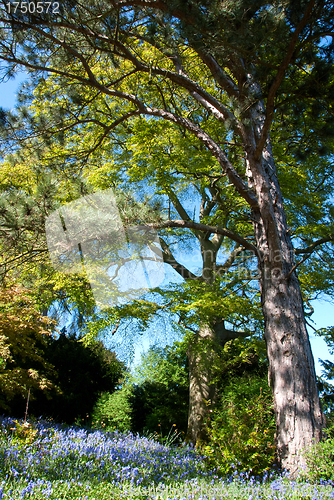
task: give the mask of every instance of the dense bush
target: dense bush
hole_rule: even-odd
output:
[[[262,341],[237,339],[226,344],[221,353],[221,375],[217,382],[218,390],[215,404],[208,427],[209,442],[204,451],[213,467],[218,466],[224,473],[231,473],[234,463],[237,468],[245,470],[251,469],[258,474],[269,468],[274,463],[275,455],[274,435],[275,427],[271,392],[267,382],[267,365],[264,345]],[[180,442],[184,439],[187,427],[189,387],[185,345],[180,342],[162,349],[155,346],[142,356],[142,362],[119,390],[110,395],[106,394],[101,396],[93,411],[95,425],[105,428],[124,430],[155,435],[161,442],[170,441],[175,434],[179,434]]]
[[[42,415],[52,417],[57,421],[69,423],[90,421],[92,409],[100,394],[104,391],[113,392],[118,384],[125,368],[123,364],[118,361],[115,354],[105,348],[102,343],[96,343],[90,346],[86,346],[79,340],[74,337],[70,338],[63,334],[56,338],[49,339],[44,353],[45,359],[54,366],[56,374],[53,381],[57,389],[52,391],[49,398],[40,393],[36,395],[36,399],[31,404],[29,413],[38,416]]]
[[[323,368],[322,372],[323,376],[318,378],[318,386],[321,400],[322,408],[326,418],[326,433],[328,437],[334,438],[334,387],[333,383],[334,377],[334,362],[327,360],[320,360]],[[334,355],[334,327],[329,327],[327,328],[323,328],[317,331],[317,334],[323,338],[327,344],[330,354]]]
[[[247,340],[237,339],[227,343],[221,353],[222,373],[215,407],[212,412],[210,421],[207,423],[209,442],[204,451],[214,466],[219,466],[221,471],[227,474],[232,472],[234,466],[240,470],[252,470],[256,475],[273,466],[275,460],[275,449],[274,438],[276,425],[274,417],[272,395],[267,380],[267,364],[265,354],[265,347],[261,341],[249,339]]]
[[[334,480],[334,438],[328,438],[322,442],[314,445],[304,451],[304,455],[306,463],[306,467],[301,475],[308,480],[314,483],[325,480]]]
[[[153,347],[146,353],[142,355],[141,363],[134,372],[135,381],[132,398],[131,399],[133,424],[131,429],[135,432],[146,432],[157,433],[161,439],[167,436],[171,428],[182,436],[186,433],[187,427],[189,392],[188,368],[185,345],[177,342],[164,348]]]
[[[135,369],[134,373],[121,388],[114,393],[101,395],[93,410],[93,424],[105,428],[117,428],[121,430],[130,430],[136,433],[154,433],[161,438],[166,437],[171,429],[181,435],[185,434],[187,425],[188,405],[188,376],[185,349],[181,344],[175,343],[172,347],[168,346],[164,348],[153,347],[146,353],[142,355],[141,364]]]
[[[133,385],[129,382],[124,382],[122,388],[112,393],[105,392],[100,395],[92,411],[92,418],[91,418],[93,427],[98,428],[102,428],[110,430],[118,430],[122,432],[130,431],[132,427],[132,408],[130,400],[133,393]]]
[[[223,472],[228,473],[232,472],[232,463],[240,470],[251,470],[256,474],[260,473],[273,465],[275,458],[275,447],[274,442],[275,424],[272,405],[272,395],[264,379],[258,376],[249,374],[232,380],[227,384],[217,407],[213,412],[212,421],[209,426],[209,444],[204,451],[209,455],[214,465],[218,465]]]
[[[133,423],[132,428],[134,432],[157,432],[162,437],[167,434],[172,427],[176,428],[175,430],[185,436],[187,426],[188,406],[188,391],[186,387],[181,387],[154,382],[145,381],[142,385],[134,387],[133,395],[131,399],[132,407]]]
[[[102,343],[86,346],[74,336],[70,338],[65,335],[65,330],[56,339],[55,322],[39,312],[36,296],[33,292],[12,281],[6,286],[0,287],[0,410],[10,415],[23,418],[29,393],[29,415],[52,417],[56,420],[73,423],[77,420],[89,420],[89,415],[98,396],[104,391],[113,392],[118,384],[125,367],[116,358],[115,354],[104,348]]]
[[[46,364],[52,368],[49,374],[50,388],[46,394],[37,387],[33,387],[29,404],[29,415],[39,417],[50,417],[59,422],[74,423],[90,423],[92,408],[103,391],[113,392],[118,384],[125,369],[124,365],[117,360],[114,353],[105,349],[101,343],[97,343],[91,346],[86,346],[76,338],[69,338],[61,334],[59,338],[49,337],[41,348],[40,355]],[[10,399],[6,413],[18,417],[23,417],[27,398],[26,392],[21,395],[15,395]]]

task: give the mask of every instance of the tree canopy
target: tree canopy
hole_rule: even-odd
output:
[[[40,163],[39,175],[55,171],[62,186],[52,198],[59,204],[86,193],[89,182],[97,189],[123,186],[125,178],[141,184],[172,203],[175,212],[165,217],[152,216],[143,223],[160,231],[163,245],[164,230],[171,229],[178,235],[180,228],[199,239],[203,265],[220,284],[219,270],[205,261],[222,241],[230,240],[238,258],[239,246],[256,259],[277,428],[278,452],[281,463],[293,471],[300,465],[302,448],[313,439],[320,440],[323,423],[316,386],[313,360],[306,329],[301,290],[296,272],[308,261],[302,280],[305,301],[320,288],[332,292],[332,281],[320,278],[321,261],[332,270],[333,212],[330,200],[333,173],[330,159],[333,133],[333,5],[320,0],[260,2],[136,1],[118,0],[107,6],[104,2],[93,1],[87,4],[65,2],[60,15],[9,13],[3,8],[1,48],[4,75],[10,76],[20,66],[31,72],[33,93],[30,109],[22,108],[21,117],[3,116],[4,147],[13,153],[11,163],[17,165],[27,150],[33,162]],[[202,201],[199,216],[183,206],[180,197],[190,179],[194,186],[187,194]],[[5,221],[4,234],[21,237],[24,225],[18,227],[13,221],[13,208],[2,210]],[[209,323],[222,324],[231,307],[215,300],[218,318],[209,317]],[[28,251],[37,254],[36,240],[30,237],[39,226],[29,226]],[[198,310],[202,315],[207,301],[198,300]],[[30,205],[24,202],[24,217],[31,214]],[[58,205],[44,206],[44,216]],[[164,252],[173,263],[170,246]],[[202,285],[210,282],[202,271]],[[17,139],[25,146],[17,152]],[[215,284],[211,281],[211,300]]]
[[[0,287],[0,406],[4,411],[9,409],[11,399],[17,395],[27,398],[30,389],[37,389],[49,393],[54,385],[52,381],[53,366],[45,359],[43,349],[54,327],[54,322],[47,317],[40,314],[35,304],[31,292],[18,284],[12,283],[8,287]]]

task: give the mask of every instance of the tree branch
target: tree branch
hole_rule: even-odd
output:
[[[125,59],[131,61],[138,71],[158,75],[175,83],[179,86],[187,90],[191,96],[218,119],[224,122],[228,119],[235,130],[244,142],[248,139],[242,125],[231,111],[218,100],[205,90],[196,82],[191,79],[183,70],[180,66],[175,68],[178,70],[174,72],[157,67],[147,66],[137,59],[131,51],[119,42],[118,41],[117,47],[122,50]]]
[[[311,253],[307,254],[299,261],[299,262],[294,265],[286,276],[286,279],[290,279],[289,278],[296,269],[311,256]]]
[[[202,278],[194,274],[184,266],[177,261],[176,260],[166,242],[160,237],[160,244],[163,251],[163,258],[164,262],[170,265],[182,278],[186,280],[188,279],[200,281],[202,280]],[[150,245],[150,249],[154,251],[153,247]]]
[[[130,101],[137,105],[140,112],[144,114],[160,117],[177,124],[193,133],[211,152],[217,160],[240,195],[241,195],[254,211],[258,211],[258,204],[256,196],[252,189],[251,190],[236,171],[222,150],[212,138],[198,126],[186,118],[174,114],[158,108],[152,108],[147,106],[134,95],[124,93],[119,91],[107,89],[107,93]]]
[[[312,243],[312,244],[305,248],[299,248],[295,249],[295,253],[296,255],[305,254],[311,254],[315,249],[317,247],[325,243],[332,241],[334,241],[334,233],[333,233],[328,236],[318,240]]]
[[[313,243],[311,245],[304,249],[295,249],[295,253],[296,255],[305,254],[303,258],[298,262],[294,265],[287,275],[288,279],[294,271],[304,262],[310,257],[315,249],[322,244],[330,241],[334,241],[334,234],[332,234],[327,237],[320,239]]]
[[[81,61],[82,65],[88,76],[90,81],[96,81],[95,75],[93,73],[85,57],[72,46],[65,42],[65,40],[61,40],[48,32],[45,31],[34,24],[32,25],[29,23],[24,23],[20,22],[17,24],[25,25],[30,24],[30,28],[34,29],[38,33],[51,41],[59,45],[75,57]]]
[[[246,338],[253,334],[251,332],[239,331],[230,330],[225,328],[225,321],[220,322],[214,325],[214,329],[217,336],[219,342],[221,346],[224,346],[229,340],[233,340],[240,337]]]
[[[260,257],[259,250],[245,239],[239,235],[231,231],[221,227],[217,226],[216,227],[190,221],[176,220],[172,220],[161,223],[155,224],[146,224],[143,226],[151,227],[155,229],[164,228],[186,228],[193,229],[204,232],[209,233],[216,234],[220,234],[229,238],[243,246],[245,248],[252,251],[256,256]]]
[[[165,189],[176,210],[181,218],[186,221],[190,221],[191,219],[190,217],[184,208],[176,194],[172,189],[167,186],[164,186]]]
[[[70,73],[52,68],[30,63],[26,60],[14,57],[2,56],[4,60],[24,66],[34,70],[57,74],[95,88],[108,95],[118,97],[124,100],[134,103],[142,114],[157,116],[177,124],[193,133],[211,152],[218,161],[228,176],[231,182],[235,187],[239,194],[243,197],[253,210],[258,210],[258,205],[256,195],[245,183],[236,171],[222,150],[214,140],[205,132],[199,127],[189,120],[162,109],[148,107],[134,95],[111,89],[95,80],[93,81],[76,74]]]
[[[199,49],[196,51],[200,58],[209,69],[212,75],[215,80],[227,93],[230,96],[238,97],[240,93],[238,87],[234,82],[221,67],[217,62],[212,55],[206,53],[202,50]]]
[[[275,108],[274,105],[275,98],[277,91],[280,86],[285,74],[285,72],[288,67],[293,56],[299,35],[305,26],[312,12],[316,0],[310,0],[310,1],[305,11],[302,19],[294,32],[285,57],[279,67],[275,79],[270,88],[268,93],[266,107],[266,117],[262,128],[261,135],[255,150],[254,157],[257,161],[261,155],[267,141],[269,132],[273,118]]]
[[[139,114],[139,110],[135,110],[129,112],[115,120],[113,123],[108,126],[106,126],[104,132],[100,137],[93,147],[87,151],[87,154],[90,155],[99,147],[107,136],[108,136],[109,132],[125,121],[131,117]]]
[[[233,264],[235,260],[238,256],[245,248],[244,246],[237,246],[231,253],[223,265],[216,266],[216,269],[220,275],[229,269]]]
[[[175,83],[179,86],[185,89],[204,107],[212,113],[215,117],[221,121],[229,120],[236,132],[244,142],[248,139],[242,125],[236,118],[234,114],[217,99],[207,92],[196,82],[192,80],[182,71],[173,72],[162,68],[149,66],[141,62],[131,51],[115,38],[114,39],[102,36],[104,40],[116,47],[122,52],[124,59],[131,61],[135,68],[133,72],[140,71],[150,74],[158,75]],[[80,60],[88,76],[89,82],[96,82],[96,78],[87,62],[86,58],[73,47],[64,41],[45,31],[35,24],[21,21],[15,21],[19,25],[37,32],[56,44],[62,47]],[[95,38],[100,39],[101,35],[91,30],[63,23],[53,23],[54,26],[59,26],[66,27]],[[51,23],[40,23],[47,26]],[[113,49],[111,52],[116,53]]]
[[[206,191],[203,191],[201,201],[199,216],[200,221],[202,221],[204,217],[205,217],[209,216],[216,203],[215,201],[209,199],[205,192]]]

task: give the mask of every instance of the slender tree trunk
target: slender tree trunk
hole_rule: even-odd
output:
[[[281,466],[288,469],[293,476],[303,462],[301,452],[304,447],[320,440],[324,423],[319,400],[313,357],[306,327],[300,286],[294,268],[294,254],[284,209],[282,197],[270,143],[269,140],[262,155],[258,160],[249,152],[247,159],[247,172],[250,186],[255,190],[258,200],[259,210],[253,212],[255,236],[260,256],[258,260],[263,311],[265,323],[265,335],[269,365],[269,379],[273,393],[277,432],[277,453]],[[254,143],[258,140],[265,114],[264,106],[261,101],[252,109],[253,138]]]
[[[194,335],[189,343],[187,352],[189,368],[189,402],[188,419],[187,440],[198,446],[207,441],[207,434],[205,430],[205,423],[209,416],[215,393],[214,378],[214,371],[215,359],[217,355],[216,333],[212,325],[204,323],[200,324],[198,333]],[[202,278],[208,284],[212,284],[215,278],[214,275],[218,248],[209,240],[204,237],[200,238],[202,262]]]
[[[233,331],[225,328],[224,320],[220,319],[211,324],[203,323],[200,325],[198,333],[194,335],[189,343],[187,353],[189,365],[189,404],[188,419],[187,440],[199,447],[207,441],[206,423],[209,421],[211,410],[215,402],[216,390],[217,369],[219,365],[219,351],[227,341],[239,337],[247,337],[249,333]],[[209,285],[213,285],[215,279],[216,263],[217,253],[220,247],[220,243],[209,240],[203,236],[200,240],[203,265],[202,270],[202,278]]]
[[[199,332],[193,336],[192,340],[189,344],[187,352],[189,367],[189,404],[188,419],[187,440],[199,447],[207,441],[206,423],[209,421],[211,411],[216,399],[216,382],[218,361],[219,349],[223,347],[227,341],[240,337],[247,337],[250,333],[240,332],[236,332],[225,328],[224,320],[212,326],[207,324],[200,325]]]
[[[215,332],[208,324],[201,324],[198,333],[194,335],[188,346],[187,354],[189,365],[189,403],[188,418],[187,441],[199,446],[207,441],[207,434],[205,430],[205,423],[209,415],[213,401],[215,392],[215,387],[213,383],[214,373],[213,369],[215,353],[213,347],[215,340]]]

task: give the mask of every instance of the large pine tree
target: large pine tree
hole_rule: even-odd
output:
[[[50,120],[57,124],[59,137],[71,128],[79,133],[86,124],[99,123],[101,134],[94,145],[87,144],[86,159],[108,138],[128,121],[139,115],[149,115],[158,120],[166,120],[196,137],[218,162],[222,174],[248,207],[243,216],[253,225],[254,234],[251,248],[257,258],[271,385],[274,397],[278,454],[281,464],[294,472],[301,463],[301,448],[321,438],[323,422],[316,385],[314,363],[305,324],[302,296],[296,272],[297,266],[270,139],[270,133],[276,109],[283,109],[288,102],[312,103],[316,99],[318,108],[328,108],[327,120],[332,122],[333,72],[333,43],[321,44],[321,38],[333,32],[333,5],[319,0],[282,2],[226,1],[201,2],[195,1],[135,1],[120,0],[115,2],[64,3],[60,14],[23,14],[19,11],[8,13],[8,6],[3,9],[2,24],[1,57],[10,73],[21,65],[43,80],[46,73],[54,75],[53,84],[71,89],[72,97],[62,106],[54,102],[54,115],[50,106]],[[239,242],[239,236],[219,226],[211,226],[192,221],[174,220],[163,223],[164,227],[184,227],[210,234],[221,234]],[[331,224],[320,238],[316,232],[300,243],[299,253],[308,256],[320,245],[333,240]],[[101,108],[99,118],[83,118],[82,96],[88,95],[98,103],[98,96],[104,95],[108,113]],[[316,134],[320,142],[325,130],[316,123],[306,132]],[[222,124],[228,129],[228,138],[219,134]],[[212,126],[207,126],[202,114],[210,118]],[[43,128],[50,126],[44,119]]]

